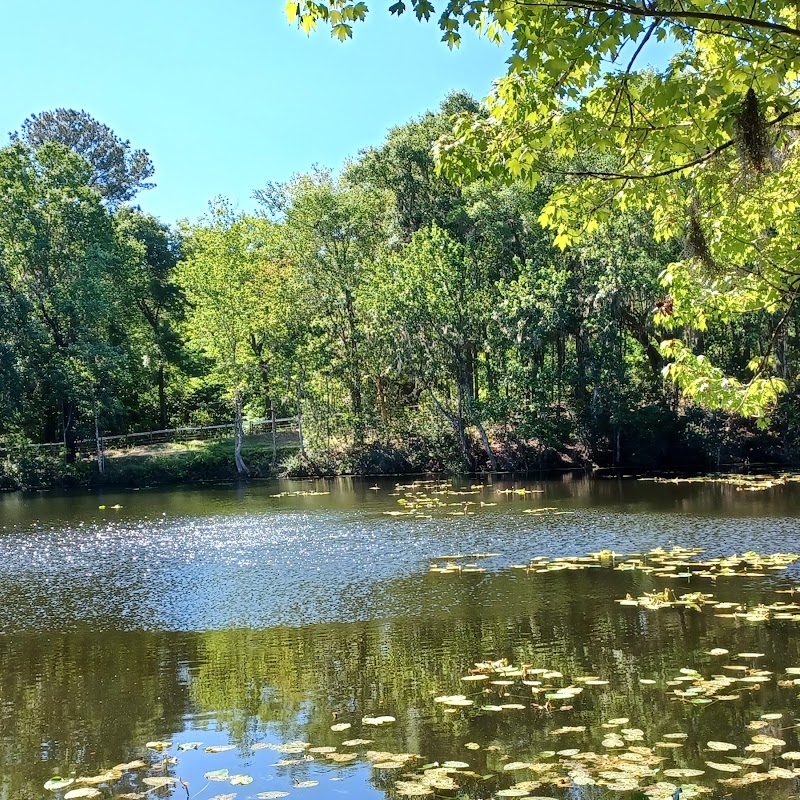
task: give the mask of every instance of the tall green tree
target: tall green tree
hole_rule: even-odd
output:
[[[175,270],[181,255],[181,242],[178,234],[154,217],[134,208],[122,207],[114,216],[115,231],[120,248],[126,257],[124,290],[136,313],[130,327],[143,331],[141,346],[145,360],[154,364],[158,396],[158,427],[167,428],[169,420],[167,396],[167,370],[170,365],[179,366],[185,361],[185,352],[179,329],[185,310],[185,300],[182,289],[175,281]]]
[[[402,252],[387,259],[374,286],[373,309],[400,349],[398,364],[421,384],[437,408],[451,425],[458,439],[465,465],[472,468],[465,428],[470,424],[478,425],[490,461],[494,459],[484,428],[474,410],[474,393],[467,355],[475,351],[475,339],[480,336],[480,322],[490,307],[478,265],[466,255],[463,247],[446,232],[435,226],[417,232]]]
[[[306,281],[313,304],[308,310],[324,331],[324,344],[336,376],[347,387],[353,429],[358,437],[362,436],[365,423],[365,404],[364,399],[366,366],[365,333],[360,314],[360,297],[389,234],[387,227],[387,193],[353,186],[334,179],[329,172],[319,171],[310,175],[302,175],[285,184],[271,184],[255,194],[266,211],[283,224],[285,255],[296,266],[302,279]]]
[[[238,473],[243,476],[249,475],[249,469],[242,458],[244,392],[246,388],[249,356],[248,341],[252,327],[251,287],[255,272],[255,259],[252,245],[254,234],[252,222],[234,210],[227,200],[219,199],[210,204],[209,213],[195,225],[185,231],[186,255],[178,268],[178,280],[189,302],[188,327],[190,338],[211,359],[229,394],[234,416],[234,461]]]
[[[8,296],[26,321],[26,336],[36,343],[41,397],[45,407],[37,411],[40,418],[58,407],[58,422],[68,463],[74,461],[76,432],[81,419],[96,418],[99,404],[112,403],[115,384],[124,379],[127,354],[124,337],[116,326],[120,261],[115,244],[111,217],[90,185],[89,168],[85,161],[57,143],[47,143],[35,151],[18,142],[0,151],[0,276]]]
[[[82,110],[60,108],[32,115],[22,123],[20,133],[12,135],[35,149],[49,142],[60,143],[84,159],[90,165],[89,184],[100,193],[109,207],[114,208],[131,199],[141,190],[152,188],[156,185],[147,180],[154,174],[154,167],[147,150],[133,150],[129,142],[117,136],[112,129]]]

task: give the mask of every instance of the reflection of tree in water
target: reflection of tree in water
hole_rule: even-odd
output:
[[[626,716],[652,746],[665,733],[680,731],[690,736],[682,747],[665,753],[679,766],[697,766],[707,759],[705,741],[723,738],[742,746],[750,740],[745,725],[766,711],[786,711],[786,717],[762,732],[786,739],[788,749],[796,747],[794,730],[778,731],[793,722],[796,689],[781,689],[773,679],[757,691],[743,690],[741,700],[698,707],[670,699],[663,687],[683,667],[696,668],[709,678],[741,652],[764,652],[757,665],[777,672],[800,662],[796,623],[776,621],[756,625],[714,618],[710,611],[655,611],[619,606],[613,599],[654,587],[647,577],[598,570],[537,576],[511,572],[478,576],[423,576],[386,583],[395,606],[413,605],[435,591],[441,602],[420,616],[350,624],[318,624],[298,628],[246,629],[188,634],[142,633],[24,635],[0,640],[0,761],[7,766],[0,781],[0,797],[39,798],[42,782],[56,771],[101,769],[142,753],[143,742],[180,732],[189,713],[194,727],[223,726],[243,753],[269,729],[284,739],[302,738],[316,745],[336,745],[348,737],[376,738],[382,750],[419,753],[427,760],[464,759],[477,771],[503,770],[502,755],[525,759],[543,751],[573,747],[600,752],[601,721]],[[567,686],[575,677],[595,675],[610,681],[610,686],[588,687],[572,702],[572,711],[559,711],[557,706],[481,714],[480,705],[509,701],[546,706],[528,687],[514,686],[502,701],[494,688],[460,681],[475,662],[499,658],[560,671],[566,677],[553,683]],[[720,599],[761,600],[767,587],[740,579],[711,588]],[[449,713],[432,698],[453,692],[474,696],[475,706]],[[398,722],[378,730],[360,727],[364,714],[396,715]],[[354,727],[345,734],[331,732],[334,714]],[[548,731],[563,726],[586,726],[587,731],[554,736]],[[775,797],[783,788],[772,782],[753,791]],[[388,785],[398,777],[377,771],[376,786]],[[731,654],[721,659],[705,654],[713,647],[725,647]],[[467,752],[465,742],[480,742],[484,749]],[[658,680],[657,686],[641,686],[640,677]]]
[[[15,798],[42,797],[41,785],[57,770],[67,771],[75,765],[100,770],[124,760],[134,751],[140,753],[142,744],[158,733],[180,730],[189,700],[184,677],[186,663],[192,659],[192,644],[172,635],[144,633],[108,634],[79,633],[38,635],[23,634],[0,639],[0,765],[0,796]]]
[[[669,699],[662,687],[682,667],[693,667],[709,675],[719,671],[720,662],[704,652],[720,643],[735,653],[753,649],[765,653],[764,666],[798,662],[797,644],[790,639],[791,623],[748,626],[715,619],[707,612],[648,612],[621,607],[612,602],[626,576],[609,573],[604,600],[596,596],[606,576],[580,574],[527,580],[514,576],[491,576],[468,592],[471,603],[454,603],[441,620],[436,618],[208,634],[203,636],[203,655],[192,685],[192,697],[202,708],[227,710],[232,731],[243,731],[257,722],[281,722],[287,736],[297,731],[294,722],[299,714],[308,719],[305,734],[313,743],[335,745],[339,739],[329,731],[333,713],[357,726],[362,714],[392,713],[401,721],[393,730],[381,732],[381,741],[401,751],[421,752],[426,759],[463,757],[463,741],[514,743],[514,748],[549,749],[569,746],[545,731],[562,725],[586,724],[590,732],[573,737],[574,746],[597,747],[597,725],[609,717],[628,716],[654,743],[663,732],[686,731],[691,737],[677,758],[679,764],[701,756],[700,743],[730,729],[743,735],[745,723],[767,708],[787,703],[787,693],[769,684],[759,692],[743,691],[743,699],[701,708]],[[474,662],[497,657],[556,669],[568,678],[594,674],[612,681],[609,687],[588,689],[575,700],[572,712],[531,709],[500,714],[478,714],[475,707],[448,716],[431,702],[435,695],[452,692],[471,693],[460,680]],[[761,597],[757,589],[741,582],[731,589],[743,597]],[[516,603],[483,604],[481,594],[516,599]],[[479,769],[487,763],[482,750],[468,759]],[[657,679],[659,686],[641,686],[639,678]],[[579,602],[589,591],[596,602]],[[531,694],[519,701],[531,703]]]

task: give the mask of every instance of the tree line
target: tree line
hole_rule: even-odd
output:
[[[256,212],[243,212],[217,197],[201,220],[166,225],[131,202],[154,174],[150,157],[83,112],[60,109],[31,117],[0,151],[0,436],[7,448],[61,440],[66,462],[75,461],[78,439],[179,425],[235,422],[235,468],[243,475],[250,471],[242,454],[243,418],[299,416],[307,471],[327,468],[325,459],[344,449],[380,454],[386,469],[402,468],[396,453],[415,453],[414,465],[494,469],[553,464],[556,452],[607,467],[712,467],[734,458],[790,463],[797,453],[796,380],[791,368],[800,340],[796,310],[763,307],[699,321],[672,313],[680,282],[673,270],[692,243],[687,235],[660,236],[652,214],[634,205],[587,228],[567,246],[557,248],[542,224],[570,192],[574,177],[554,171],[536,182],[486,174],[454,176],[437,168],[431,147],[453,133],[453,119],[486,114],[468,95],[452,94],[437,109],[390,131],[383,143],[361,152],[337,172],[319,169],[255,190]],[[693,356],[746,383],[756,360],[772,358],[789,394],[770,418],[758,407],[761,430],[726,411],[701,409],[664,377],[679,340]]]

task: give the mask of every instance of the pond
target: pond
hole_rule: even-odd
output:
[[[0,799],[145,798],[391,798],[404,796],[586,798],[670,797],[678,785],[687,797],[790,798],[799,792],[800,613],[791,590],[800,580],[800,564],[733,561],[730,570],[680,566],[691,554],[645,555],[654,548],[704,548],[695,561],[751,551],[767,554],[800,551],[800,482],[754,491],[734,483],[569,479],[548,482],[479,479],[396,488],[396,480],[290,482],[180,489],[0,496]],[[602,551],[639,555],[643,569],[618,569],[625,557],[605,553],[588,562],[551,561]],[[676,606],[671,599],[690,593],[714,595]]]

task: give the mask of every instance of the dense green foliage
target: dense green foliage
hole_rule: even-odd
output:
[[[65,146],[85,159],[91,170],[89,184],[98,191],[110,206],[116,208],[123,202],[131,200],[139,190],[151,188],[155,185],[146,181],[154,174],[154,167],[148,153],[143,150],[132,150],[129,142],[119,139],[109,127],[96,120],[86,112],[60,108],[55,110],[32,115],[22,125],[20,134],[14,134],[13,139],[20,139],[35,149],[48,142],[56,142]]]
[[[567,176],[547,175],[536,183],[480,173],[456,183],[436,168],[431,144],[451,130],[453,115],[482,114],[471,97],[452,95],[439,110],[391,131],[383,145],[360,153],[338,176],[321,170],[257,190],[258,212],[243,214],[219,198],[199,221],[170,228],[133,206],[107,202],[84,155],[55,140],[35,147],[19,139],[0,151],[0,430],[8,472],[50,474],[52,465],[37,459],[28,444],[60,441],[66,462],[92,455],[96,436],[177,426],[234,423],[235,467],[240,475],[251,471],[242,420],[301,417],[301,453],[286,463],[293,473],[496,468],[540,468],[580,463],[633,468],[715,467],[733,461],[791,462],[797,459],[796,378],[790,369],[800,338],[794,303],[713,314],[693,293],[698,285],[676,265],[686,245],[678,230],[666,237],[646,209],[635,207],[601,220],[567,248],[557,248],[539,220],[574,187]],[[754,368],[778,373],[790,392],[764,431],[723,410],[703,411],[663,379],[671,358],[682,369],[713,362],[720,382],[747,384]],[[738,304],[742,293],[715,294],[717,305]],[[764,394],[754,409],[742,404],[738,411],[764,415]],[[715,389],[708,382],[692,393],[702,399]],[[679,311],[678,295],[695,303]],[[264,474],[262,449],[254,472]]]
[[[437,17],[443,41],[455,47],[469,27],[496,41],[509,40],[508,74],[496,82],[483,111],[464,113],[436,145],[441,169],[459,182],[487,175],[511,184],[521,180],[532,187],[549,178],[557,180],[538,218],[562,249],[586,239],[615,214],[642,210],[652,219],[653,234],[659,241],[684,240],[685,247],[665,274],[670,296],[661,321],[673,328],[706,329],[709,319],[721,324],[758,309],[772,315],[774,341],[781,338],[800,289],[798,209],[797,99],[800,77],[800,26],[797,6],[782,0],[667,0],[658,4],[603,0],[522,2],[518,0],[399,0],[388,5],[392,15],[411,11],[422,21]],[[667,374],[702,405],[763,419],[788,385],[773,347],[760,352],[745,374],[731,375],[683,341],[664,346],[671,361]],[[322,20],[339,40],[348,38],[373,5],[357,0],[287,2],[287,17],[309,33]],[[659,69],[641,67],[652,44],[666,41],[678,52]]]

